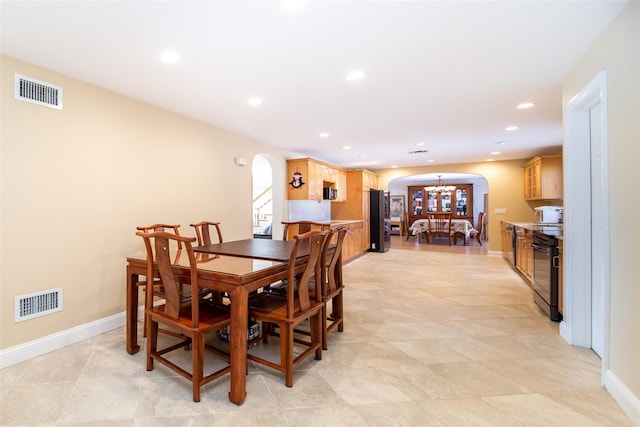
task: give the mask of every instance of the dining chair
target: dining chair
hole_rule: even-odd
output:
[[[484,220],[485,212],[480,212],[478,216],[478,221],[476,227],[470,230],[470,236],[475,237],[478,243],[482,246],[481,236],[484,224],[483,225]]]
[[[283,221],[280,223],[284,226],[283,229],[283,240],[292,240],[293,236],[303,234],[314,229],[318,229],[322,231],[329,230],[330,228],[330,224],[326,222],[325,223],[321,222],[305,220],[299,221]]]
[[[429,213],[428,218],[428,243],[431,244],[433,240],[433,237],[440,236],[446,236],[448,239],[448,243],[450,247],[451,245],[452,218],[452,212],[435,212],[433,213]]]
[[[412,230],[409,228],[413,225],[409,222],[409,215],[408,211],[404,213],[404,220],[406,224],[405,229],[407,233],[406,240],[407,242],[411,236],[414,236],[419,243],[421,240],[422,234],[427,234],[423,232],[417,232],[416,230],[415,234],[412,234]],[[428,240],[428,236],[426,236],[427,241]]]
[[[220,222],[202,221],[201,222],[189,225],[195,229],[198,245],[199,246],[206,245],[210,245],[213,243],[224,243],[220,226]],[[215,291],[205,291],[200,293],[201,298],[208,298],[218,303],[223,303],[226,293]],[[212,241],[213,230],[215,230],[215,235],[218,241]]]
[[[180,235],[179,230],[180,224],[167,224],[159,223],[154,225],[136,227],[137,230],[146,233],[160,231],[166,231],[170,230],[174,235]],[[147,285],[147,281],[151,278],[153,281],[153,293],[155,297],[164,298],[164,288],[160,278],[155,278],[151,277],[146,277],[145,280],[137,282],[137,286],[146,292],[148,288]],[[176,245],[177,247],[174,254],[175,260],[179,259],[182,249],[182,242],[178,241]],[[145,315],[143,322],[143,336],[146,337],[147,329],[147,320]]]
[[[343,293],[344,287],[342,269],[342,247],[348,227],[337,227],[334,232],[328,235],[323,245],[321,256],[321,264],[323,267],[321,277],[321,282],[322,300],[324,304],[322,310],[322,347],[325,351],[328,347],[328,332],[337,328],[338,332],[343,332],[344,328],[344,306]],[[332,241],[332,234],[337,235],[335,245]],[[331,304],[331,312],[327,311]]]
[[[164,287],[165,303],[154,307],[152,282],[147,282],[145,317],[147,321],[146,370],[151,372],[154,368],[154,361],[158,361],[173,371],[191,381],[193,401],[200,402],[200,387],[229,372],[230,368],[226,354],[205,342],[205,334],[216,333],[230,323],[230,312],[219,305],[210,304],[196,297],[186,304],[182,297],[180,278],[175,275],[169,248],[172,241],[185,246],[189,269],[190,295],[199,295],[197,263],[192,244],[197,238],[176,235],[162,231],[148,233],[138,232],[136,234],[144,239],[147,256],[147,277],[154,277],[154,270],[158,271]],[[205,376],[204,371],[204,355],[205,349],[226,357],[228,362],[224,366]],[[186,346],[191,346],[191,373],[166,356],[168,353]],[[175,342],[159,348],[158,332],[160,324],[177,331],[181,334],[179,342]]]
[[[261,322],[263,326],[263,334],[270,330],[270,324],[277,325],[279,332],[280,361],[275,362],[250,351],[247,356],[251,360],[285,373],[285,386],[293,387],[293,371],[295,366],[309,356],[315,353],[315,359],[322,360],[322,312],[323,304],[320,286],[310,286],[312,277],[320,278],[322,274],[321,255],[323,245],[328,233],[318,230],[311,231],[294,236],[294,244],[288,262],[285,294],[266,291],[252,295],[249,300],[249,316]],[[307,319],[309,321],[310,341],[296,340],[294,329]],[[302,248],[309,249],[309,255],[299,260],[298,256]]]
[[[190,224],[191,227],[194,227],[198,243],[199,246],[204,245],[209,245],[213,243],[222,243],[223,241],[222,235],[220,227],[220,222],[202,221],[195,224]],[[217,242],[213,242],[211,239],[212,234],[212,228],[215,229],[216,234],[217,238]]]

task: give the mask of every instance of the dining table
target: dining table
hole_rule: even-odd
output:
[[[464,219],[452,219],[451,224],[454,234],[454,241],[457,241],[457,236],[461,236],[464,237],[464,245],[470,245],[470,236],[471,232],[474,228],[472,223],[468,220]],[[429,233],[429,228],[428,219],[418,219],[413,222],[409,228],[412,235],[417,235],[421,233]]]
[[[247,345],[248,311],[248,298],[250,293],[270,284],[286,278],[289,258],[295,242],[289,241],[262,239],[245,239],[241,240],[193,247],[197,257],[199,283],[201,287],[226,293],[230,300],[230,341],[229,345],[230,363],[230,382],[229,401],[241,406],[246,397]],[[126,339],[126,349],[129,354],[135,354],[140,348],[137,342],[138,282],[140,276],[145,276],[147,272],[146,255],[128,257],[126,271],[127,278]],[[189,265],[185,255],[177,258],[174,264],[174,273],[179,277],[189,278]],[[301,263],[308,254],[308,249],[300,248],[296,261]]]

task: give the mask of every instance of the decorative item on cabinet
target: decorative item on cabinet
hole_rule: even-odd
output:
[[[287,174],[289,182],[288,189],[288,200],[319,200],[344,201],[346,196],[346,171],[310,158],[304,158],[300,159],[292,159],[287,161]]]
[[[563,199],[562,156],[540,156],[532,159],[523,166],[524,172],[524,196],[525,200],[546,200]]]

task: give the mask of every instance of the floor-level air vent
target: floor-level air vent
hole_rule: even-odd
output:
[[[62,288],[58,288],[25,295],[15,296],[15,322],[22,321],[52,313],[57,312],[62,310]]]
[[[17,74],[15,74],[15,82],[14,95],[16,99],[48,107],[62,110],[63,102],[63,91],[62,87]]]

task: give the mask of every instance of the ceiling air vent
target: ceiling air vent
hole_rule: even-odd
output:
[[[413,154],[428,153],[428,150],[418,150],[414,151],[409,151],[409,154]]]
[[[61,110],[63,105],[63,91],[62,87],[17,74],[15,74],[15,84],[14,93],[15,99]]]

